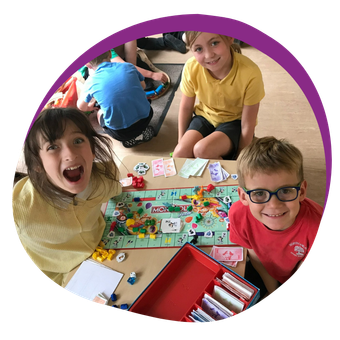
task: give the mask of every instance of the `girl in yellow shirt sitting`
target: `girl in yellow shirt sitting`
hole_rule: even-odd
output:
[[[17,183],[13,190],[13,215],[19,237],[27,253],[42,272],[60,285],[64,284],[66,276],[70,271],[91,255],[100,241],[105,227],[105,223],[100,206],[112,197],[121,193],[121,187],[118,178],[118,172],[114,162],[109,138],[96,133],[85,114],[73,108],[56,108],[44,110],[34,123],[25,141],[24,152],[28,175]]]
[[[178,123],[178,144],[175,149],[173,156],[183,158],[192,158],[219,159],[223,158],[234,159],[241,150],[252,141],[257,120],[260,102],[264,96],[264,87],[261,72],[257,65],[244,55],[235,52],[232,46],[234,38],[217,34],[193,31],[187,31],[186,36],[186,42],[194,56],[186,62],[182,75],[181,85],[182,97],[180,105]],[[197,97],[198,102],[195,106]]]

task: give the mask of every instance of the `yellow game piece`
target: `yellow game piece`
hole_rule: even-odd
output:
[[[132,219],[127,219],[126,224],[126,226],[129,226],[135,224],[135,221]]]
[[[103,248],[104,247],[98,246],[96,247],[96,251],[100,252]]]
[[[105,246],[104,242],[102,240],[99,244],[100,247],[104,248]]]
[[[109,254],[113,254],[112,255],[116,253],[116,250],[112,249],[110,249],[108,250]]]
[[[103,262],[104,260],[104,258],[100,256],[97,256],[96,260],[100,262]]]
[[[94,252],[92,255],[92,257],[95,261],[97,258],[97,256],[100,254],[98,252]]]
[[[156,239],[156,235],[154,234],[150,234],[150,239]]]
[[[114,255],[115,254],[110,253],[107,258],[107,260],[111,261]]]
[[[141,238],[145,238],[145,234],[141,233],[137,235],[139,236],[137,237]]]

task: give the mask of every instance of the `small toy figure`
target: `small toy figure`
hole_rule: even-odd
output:
[[[125,258],[125,253],[121,253],[119,254],[118,254],[116,258],[117,262],[122,262]]]
[[[136,279],[136,274],[135,272],[131,272],[130,275],[129,280],[128,278],[127,282],[132,285],[135,283]]]

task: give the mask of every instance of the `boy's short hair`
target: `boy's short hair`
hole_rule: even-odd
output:
[[[268,174],[277,172],[283,170],[289,172],[296,172],[299,182],[304,181],[303,164],[303,157],[300,150],[283,138],[279,140],[271,136],[267,136],[269,137],[255,138],[254,139],[251,144],[244,148],[241,152],[237,160],[237,170],[239,185],[241,187],[245,187],[245,176],[249,176],[251,177],[256,173],[263,173]]]
[[[95,67],[96,66],[97,66],[102,63],[106,59],[111,57],[111,51],[108,51],[104,53],[95,58],[89,62],[90,65]]]

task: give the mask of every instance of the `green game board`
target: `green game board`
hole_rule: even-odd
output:
[[[142,191],[132,190],[123,193],[108,202],[105,215],[106,226],[101,240],[105,245],[105,249],[147,248],[170,247],[180,247],[186,242],[191,242],[195,236],[197,246],[228,245],[233,244],[229,239],[229,232],[227,228],[229,205],[238,200],[237,186],[217,186],[211,192],[203,191],[203,197],[198,199],[190,198],[183,200],[179,197],[184,195],[189,196],[196,195],[192,188],[148,190]],[[160,229],[161,219],[180,218],[183,222],[183,229],[178,233],[162,233]],[[180,207],[180,212],[169,211],[169,207]],[[127,219],[133,219],[134,225],[127,226]],[[200,213],[202,217],[201,221],[196,221],[196,217]],[[141,199],[138,202],[134,201],[135,197]],[[144,233],[144,238],[139,237],[140,233]],[[208,206],[203,205],[205,201],[209,202]],[[192,211],[187,210],[189,206],[193,207]],[[194,229],[195,235],[189,234]]]

